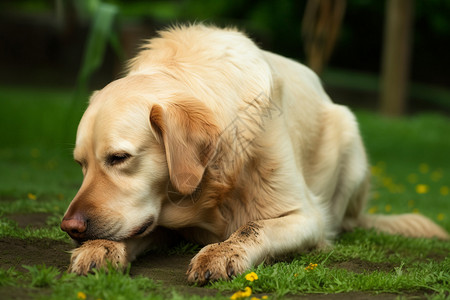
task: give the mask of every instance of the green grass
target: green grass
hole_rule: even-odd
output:
[[[86,276],[80,277],[73,274],[62,273],[52,266],[38,265],[33,266],[23,266],[29,273],[22,273],[12,269],[4,270],[0,269],[0,288],[7,286],[24,289],[30,294],[35,294],[37,299],[138,299],[190,299],[195,300],[204,298],[196,295],[186,297],[181,295],[175,290],[165,287],[151,279],[140,276],[132,277],[127,273],[123,274],[111,269],[107,271],[94,271],[94,273]]]
[[[68,237],[59,230],[59,221],[82,181],[81,172],[71,156],[76,127],[86,101],[74,102],[69,91],[37,90],[0,87],[0,137],[0,238],[44,239],[69,242]],[[268,295],[270,299],[281,298],[286,295],[347,292],[390,293],[407,296],[413,293],[436,299],[450,299],[450,243],[435,240],[411,239],[377,234],[371,231],[357,230],[340,236],[332,249],[322,252],[315,251],[284,261],[260,265],[251,270],[258,274],[258,280],[249,283],[242,274],[231,281],[220,281],[203,288],[214,288],[222,293],[215,298],[228,298],[235,292],[249,286],[258,297]],[[450,140],[449,136],[450,120],[440,115],[429,114],[397,119],[386,118],[370,112],[358,111],[357,115],[371,161],[373,176],[373,193],[368,212],[390,214],[410,212],[422,213],[450,231],[450,195],[447,191],[450,186]],[[203,297],[184,295],[169,285],[145,277],[113,272],[97,272],[86,277],[77,277],[50,266],[37,264],[20,268],[0,269],[0,292],[9,291],[6,296],[21,295],[35,299],[76,299],[80,291],[90,299],[199,299]],[[7,217],[13,213],[48,213],[46,226],[42,228],[22,227]],[[199,249],[191,245],[181,245],[172,250],[170,254],[195,252]],[[311,263],[319,264],[312,270],[304,270]]]

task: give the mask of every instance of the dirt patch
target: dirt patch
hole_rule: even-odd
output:
[[[6,215],[6,219],[7,218],[17,223],[19,227],[24,228],[28,227],[35,228],[41,228],[47,226],[47,219],[54,215],[47,213],[28,213],[26,214],[18,214]]]
[[[140,257],[133,263],[130,271],[130,275],[133,276],[141,275],[163,283],[165,285],[169,285],[175,288],[180,294],[187,295],[212,296],[217,295],[218,291],[214,289],[203,288],[189,285],[187,279],[186,272],[191,259],[194,255],[190,254],[186,254],[166,255],[166,254],[150,252]]]
[[[426,257],[427,260],[431,260],[435,261],[440,262],[444,261],[448,256],[448,253],[435,252],[431,252],[427,254]]]
[[[387,262],[376,263],[355,258],[350,260],[335,263],[330,265],[330,267],[344,269],[358,274],[369,273],[376,271],[386,272],[387,273],[393,271],[395,267],[399,267],[397,265]]]
[[[44,264],[47,266],[53,266],[62,271],[66,271],[69,261],[70,254],[66,253],[74,247],[69,243],[47,239],[30,239],[26,240],[6,237],[0,239],[0,268],[7,269],[13,267],[21,271],[25,270],[21,265],[39,265]]]

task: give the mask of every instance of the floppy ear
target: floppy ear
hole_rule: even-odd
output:
[[[163,107],[157,104],[152,107],[150,114],[150,121],[152,128],[160,142],[164,144],[171,183],[177,190],[183,194],[191,194],[198,186],[203,176],[206,166],[214,154],[219,134],[219,130],[215,123],[210,110],[201,102],[194,100],[184,100],[186,101],[175,103],[169,103]]]

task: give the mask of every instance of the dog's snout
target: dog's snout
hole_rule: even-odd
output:
[[[76,240],[80,240],[85,238],[86,233],[87,229],[87,222],[85,217],[80,214],[76,214],[72,216],[65,216],[62,221],[60,226],[62,230],[68,233],[70,237]]]

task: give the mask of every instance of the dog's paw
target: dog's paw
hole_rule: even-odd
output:
[[[105,240],[91,240],[85,242],[82,246],[72,251],[71,261],[68,271],[80,275],[85,275],[92,271],[92,269],[106,269],[109,265],[117,269],[122,270],[127,266],[127,258],[124,243]]]
[[[241,246],[227,242],[212,244],[206,246],[192,259],[187,272],[187,278],[190,283],[197,283],[202,286],[210,281],[221,279],[231,279],[234,275],[241,274],[250,267],[247,257]]]

